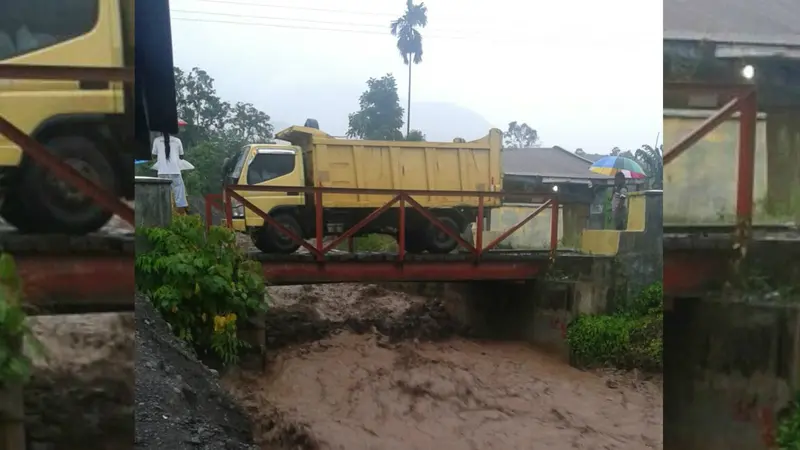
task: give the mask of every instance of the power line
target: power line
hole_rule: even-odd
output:
[[[299,26],[306,26],[305,24],[348,27],[365,27],[380,30],[380,35],[388,32],[391,25],[388,23],[384,25],[353,22],[329,21],[312,19],[268,16],[262,15],[249,15],[211,11],[184,10],[182,9],[171,9],[171,12],[190,14],[200,14],[229,17],[240,19],[262,19],[280,21],[299,22]],[[478,39],[482,36],[452,35],[442,35],[434,33],[433,38],[458,39]],[[369,30],[362,30],[366,32],[374,33],[377,31]],[[254,24],[254,22],[244,22],[247,24]],[[206,20],[203,18],[198,18],[198,20]],[[426,37],[431,37],[426,32]],[[328,28],[323,30],[330,31]],[[261,24],[268,25],[263,23],[258,23]]]
[[[250,16],[241,14],[223,13],[212,11],[198,11],[174,9],[170,11],[185,14],[200,14],[231,17],[240,19],[251,18],[280,21],[298,22],[293,24],[259,22],[236,20],[224,20],[199,17],[171,17],[175,20],[188,22],[228,24],[254,26],[261,27],[313,31],[323,31],[382,36],[390,36],[389,27],[375,24],[330,21],[264,16]],[[425,33],[424,38],[438,40],[442,39],[453,40],[468,40],[484,42],[495,44],[518,44],[529,45],[525,40],[531,37],[505,35],[503,39],[497,39],[495,34],[489,37],[485,34],[460,35],[450,35]],[[330,25],[345,27],[370,27],[375,29],[341,28],[331,28]],[[549,42],[549,46],[558,46],[558,42]]]
[[[276,24],[272,24],[253,22],[247,22],[227,20],[204,19],[183,17],[172,17],[172,20],[191,22],[228,24],[245,25],[272,28],[278,28],[300,30],[322,31],[345,32],[349,33],[374,35],[389,36],[388,33],[383,33],[364,30],[343,29],[316,27]]]
[[[297,24],[254,22],[237,20],[224,20],[199,17],[172,17],[177,20],[213,23],[247,25],[290,29],[324,31],[332,31],[389,36],[389,25],[368,24],[362,23],[331,21],[278,17],[258,15],[259,16],[209,11],[199,11],[174,9],[170,11],[185,14],[200,14],[229,17],[241,19],[261,19],[279,21],[297,22]],[[425,33],[425,38],[458,40],[477,40],[495,42],[519,42],[523,37],[516,39],[511,38],[501,41],[483,34],[477,35],[449,35],[433,33]],[[315,25],[350,27],[367,27],[375,29],[341,28],[320,27]],[[306,25],[311,23],[313,26]]]
[[[369,24],[348,22],[328,21],[309,19],[303,19],[257,15],[248,15],[228,13],[214,12],[198,11],[175,9],[171,9],[172,12],[195,14],[208,14],[216,16],[220,16],[240,18],[265,19],[270,20],[291,21],[327,25],[335,25],[353,27],[364,27],[379,28],[389,31],[389,25],[388,23],[384,26],[376,24]]]
[[[375,16],[394,18],[398,17],[398,15],[388,13],[384,13],[364,11],[352,11],[336,9],[323,8],[299,6],[294,6],[270,4],[259,3],[230,0],[193,0],[196,2],[219,4],[264,7],[293,10],[323,12],[345,14]]]

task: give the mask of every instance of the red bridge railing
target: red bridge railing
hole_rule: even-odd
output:
[[[756,126],[758,109],[756,87],[750,84],[721,85],[677,82],[679,83],[664,83],[664,93],[712,93],[730,99],[725,105],[690,133],[671,146],[663,155],[664,166],[670,163],[738,112],[739,129],[736,191],[737,241],[743,253],[752,228],[754,175],[755,169],[755,146]]]
[[[320,261],[324,260],[326,254],[346,240],[352,252],[352,238],[361,230],[391,208],[398,204],[398,261],[403,262],[406,254],[406,214],[409,207],[418,213],[429,222],[452,238],[478,261],[483,254],[496,248],[500,243],[533,219],[546,209],[551,209],[549,252],[551,259],[555,257],[558,245],[559,203],[557,196],[526,193],[511,193],[483,191],[405,190],[383,189],[359,189],[351,188],[239,185],[225,187],[224,194],[206,194],[205,212],[206,216],[206,226],[210,227],[212,223],[212,215],[214,208],[225,212],[227,226],[231,228],[233,219],[232,204],[228,199],[237,200],[246,208],[263,218],[265,222],[279,230],[308,251]],[[312,202],[315,210],[315,237],[313,245],[276,221],[266,212],[260,209],[244,197],[240,192],[261,192],[302,193]],[[390,196],[391,199],[354,225],[326,244],[324,240],[324,194],[379,195]],[[477,215],[474,245],[452,230],[434,216],[413,197],[434,196],[477,197]],[[486,198],[501,198],[510,196],[543,200],[536,209],[516,224],[506,230],[490,242],[484,246],[484,220],[486,216]]]

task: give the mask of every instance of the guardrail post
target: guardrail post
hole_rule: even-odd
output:
[[[135,222],[136,228],[166,227],[170,225],[172,217],[172,204],[171,181],[163,178],[136,176],[135,181]],[[144,236],[137,234],[135,242],[136,252],[146,251],[149,244]]]
[[[550,236],[550,255],[551,259],[554,259],[557,251],[558,246],[558,242],[559,210],[559,205],[558,198],[555,196],[551,198],[550,206],[551,204],[551,213]]]

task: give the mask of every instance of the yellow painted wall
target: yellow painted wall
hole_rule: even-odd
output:
[[[550,231],[551,209],[547,208],[505,240],[499,248],[526,249],[550,249]],[[559,212],[559,248],[578,248],[580,244],[580,234],[585,227],[588,214],[588,205],[561,205]],[[536,209],[540,205],[511,204],[493,210],[491,217],[491,231],[485,232],[483,240],[484,246],[508,229],[521,221]]]
[[[735,224],[735,197],[737,168],[738,122],[733,120],[724,123],[664,168],[664,224]],[[764,120],[760,120],[757,125],[756,142],[756,163],[754,193],[756,201],[756,216],[763,216],[763,210],[759,205],[766,192],[766,128]],[[694,130],[703,122],[703,118],[690,118],[664,117],[664,146],[667,148]]]
[[[735,224],[738,135],[739,129],[738,120],[731,120],[721,125],[699,142],[664,168],[664,224],[676,224],[709,225]],[[792,183],[797,183],[795,179],[778,180],[781,175],[775,170],[769,170],[773,180],[768,180],[767,143],[767,121],[761,115],[756,128],[756,150],[754,196],[754,224],[769,224],[784,223],[792,219],[795,213],[767,209],[767,182],[783,184],[788,189]],[[704,117],[674,117],[664,115],[664,147],[668,148],[677,141],[698,127],[703,121]]]

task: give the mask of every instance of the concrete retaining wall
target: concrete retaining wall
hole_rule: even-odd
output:
[[[800,387],[800,304],[758,304],[718,299],[682,299],[674,301],[674,307],[665,317],[665,407],[665,448],[688,450],[757,450],[770,448],[780,414]]]

